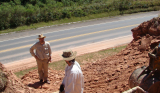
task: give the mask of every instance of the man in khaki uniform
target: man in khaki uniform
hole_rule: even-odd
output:
[[[42,83],[44,79],[44,83],[46,83],[50,84],[50,83],[47,78],[48,78],[48,64],[50,60],[51,62],[51,55],[52,51],[51,53],[50,43],[46,41],[44,41],[44,37],[45,38],[47,37],[42,35],[44,34],[39,34],[37,39],[39,39],[39,41],[34,44],[30,49],[30,52],[33,57],[35,57],[35,58],[37,62],[38,70],[40,81]],[[35,49],[35,54],[34,52]]]

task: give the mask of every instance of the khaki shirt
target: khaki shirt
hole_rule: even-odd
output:
[[[46,41],[45,42],[42,46],[42,44],[39,43],[41,42],[37,42],[30,48],[30,52],[32,56],[36,56],[35,55],[40,59],[42,60],[47,59],[50,57],[52,52],[51,53],[50,43]],[[35,54],[34,52],[35,49]]]

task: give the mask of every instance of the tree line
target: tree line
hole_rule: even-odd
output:
[[[77,17],[81,17],[86,16],[91,14],[95,14],[107,12],[116,11],[120,11],[121,14],[125,13],[126,10],[130,10],[129,13],[137,12],[141,11],[145,11],[160,10],[160,0],[135,0],[0,0],[0,30],[8,29],[9,28],[13,28],[24,25],[29,25],[35,23],[41,22],[45,22],[63,19],[66,18]]]

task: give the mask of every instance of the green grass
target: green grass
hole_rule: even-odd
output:
[[[77,60],[80,64],[81,65],[85,65],[86,63],[95,62],[98,60],[100,60],[106,57],[114,55],[119,52],[123,49],[126,48],[126,45],[122,45],[124,46],[121,46],[113,48],[106,49],[99,51],[86,54],[82,55],[76,57],[76,62]],[[49,68],[56,70],[64,70],[67,65],[65,61],[62,60],[60,61],[53,62],[49,64]],[[35,70],[33,69],[37,69],[37,67],[33,67],[33,68],[28,69],[17,72],[15,72],[15,75],[20,78],[26,74],[30,71]]]
[[[16,76],[20,78],[30,71],[38,68],[36,67],[32,67],[34,68],[31,68],[17,72],[14,73]]]

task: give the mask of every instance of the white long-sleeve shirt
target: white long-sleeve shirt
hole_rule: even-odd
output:
[[[40,59],[43,60],[44,59],[48,59],[51,55],[52,51],[51,53],[50,43],[46,41],[45,42],[42,46],[42,44],[39,43],[41,42],[37,42],[30,48],[30,52],[32,56],[36,56],[35,55]],[[34,51],[34,50],[36,50],[35,54]]]
[[[78,62],[76,61],[75,60],[74,64],[70,65],[72,66],[67,66],[65,69],[65,76],[62,83],[64,85],[65,89],[65,93],[83,93],[84,87],[84,78],[83,74],[81,70],[81,68]]]

